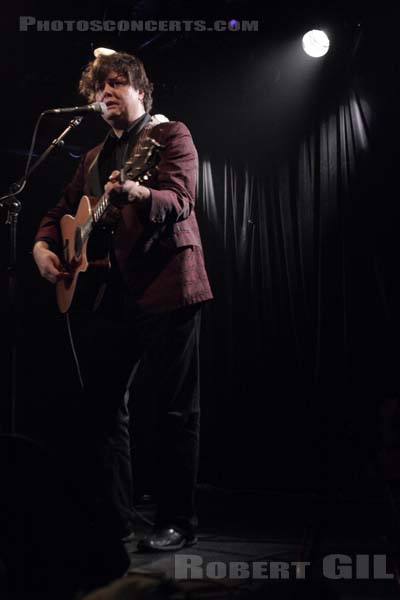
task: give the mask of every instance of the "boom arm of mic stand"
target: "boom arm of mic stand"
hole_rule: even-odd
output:
[[[71,120],[68,126],[58,137],[54,139],[48,147],[31,167],[26,174],[10,186],[10,192],[9,196],[5,197],[0,204],[0,207],[12,205],[15,200],[15,195],[19,194],[24,188],[30,176],[36,169],[49,155],[54,149],[62,145],[65,137],[82,122],[83,118],[84,117],[80,116]]]

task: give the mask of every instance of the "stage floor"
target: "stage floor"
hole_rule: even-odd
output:
[[[138,518],[136,534],[126,545],[131,564],[124,586],[137,586],[139,581],[163,582],[174,598],[247,598],[333,598],[343,600],[379,598],[399,598],[399,588],[397,584],[395,560],[397,543],[394,533],[393,514],[384,496],[373,494],[369,497],[350,498],[339,495],[329,497],[319,494],[240,492],[216,490],[207,486],[199,489],[199,514],[200,526],[197,544],[173,553],[139,553],[136,547],[137,539],[150,528]],[[149,503],[136,507],[144,517],[151,520],[153,508]]]

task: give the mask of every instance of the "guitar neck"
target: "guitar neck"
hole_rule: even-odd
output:
[[[110,204],[109,199],[108,193],[104,193],[96,204],[92,210],[92,217],[93,225],[95,225],[100,219],[103,215]]]
[[[81,226],[80,231],[82,239],[82,243],[86,242],[89,238],[91,232],[96,224],[101,218],[107,209],[110,204],[108,194],[104,193],[94,207],[92,208],[90,216],[85,223]]]

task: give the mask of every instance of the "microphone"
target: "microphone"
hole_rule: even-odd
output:
[[[106,104],[102,102],[97,102],[84,106],[78,106],[66,108],[62,108],[50,109],[44,112],[47,114],[54,114],[61,115],[66,114],[79,116],[80,115],[85,115],[88,113],[98,113],[103,114],[106,110]]]

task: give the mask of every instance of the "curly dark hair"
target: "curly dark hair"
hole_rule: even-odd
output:
[[[148,78],[143,64],[141,60],[134,56],[124,52],[117,52],[110,55],[101,55],[87,65],[82,74],[79,84],[79,92],[86,97],[89,102],[93,102],[95,98],[96,88],[98,85],[102,85],[111,71],[115,71],[119,75],[125,76],[133,87],[144,92],[144,98],[143,100],[144,108],[148,113],[152,107],[152,97],[153,85]]]

